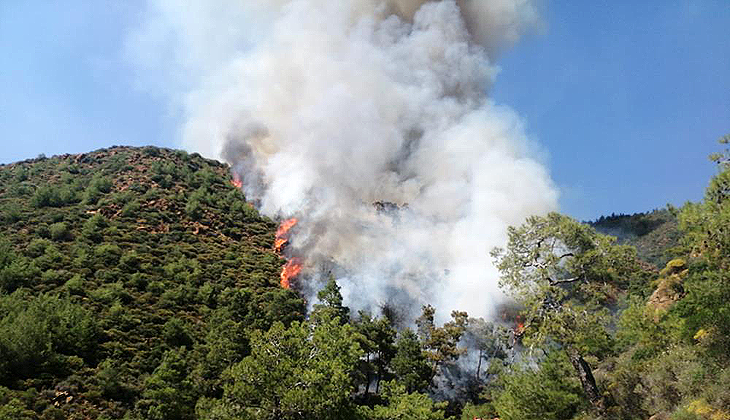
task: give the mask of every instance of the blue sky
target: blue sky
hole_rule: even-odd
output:
[[[496,101],[511,106],[524,118],[531,137],[547,151],[549,169],[561,192],[561,211],[583,220],[611,213],[630,213],[698,199],[714,170],[706,155],[719,149],[715,140],[730,130],[730,7],[726,0],[689,1],[545,2],[543,32],[530,36],[500,58],[501,71],[492,94]],[[0,164],[47,154],[77,153],[118,144],[176,146],[180,120],[165,99],[138,87],[134,70],[124,54],[124,40],[141,19],[141,2],[97,2],[70,0],[62,2],[32,1],[0,1]]]
[[[508,104],[523,116],[533,137],[549,151],[552,176],[561,189],[561,205],[564,211],[575,217],[586,219],[607,213],[632,213],[701,198],[708,180],[715,170],[706,156],[718,150],[717,139],[730,131],[730,2],[722,1],[630,1],[550,2],[545,10],[546,33],[525,40],[501,60],[502,69],[494,94],[497,101]]]
[[[0,164],[34,157],[41,153],[48,155],[84,152],[116,144],[135,145],[154,144],[174,146],[176,121],[170,116],[164,101],[136,87],[134,72],[125,58],[123,45],[127,33],[140,17],[137,11],[141,5],[133,2],[99,2],[71,0],[60,2],[38,1],[0,1],[0,129],[3,147],[0,151]]]

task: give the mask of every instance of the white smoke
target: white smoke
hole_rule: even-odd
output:
[[[535,157],[535,146],[526,138],[522,122],[510,108],[494,104],[486,94],[498,71],[489,59],[538,21],[534,6],[527,0],[445,0],[441,1],[405,0],[248,0],[228,3],[202,2],[183,10],[179,2],[155,2],[150,5],[146,22],[129,42],[130,52],[142,64],[148,85],[181,102],[186,116],[181,138],[186,149],[228,160],[243,177],[245,195],[258,203],[264,215],[300,218],[290,250],[304,257],[310,277],[322,274],[318,267],[334,268],[347,303],[354,309],[372,309],[383,303],[432,303],[444,315],[453,309],[466,310],[473,316],[486,316],[499,298],[496,270],[490,262],[489,249],[505,243],[507,226],[521,223],[526,216],[556,209],[557,193],[545,168]],[[379,201],[408,206],[393,212],[376,211],[373,203]]]

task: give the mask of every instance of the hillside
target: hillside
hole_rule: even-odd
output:
[[[272,250],[277,223],[260,215],[231,184],[227,165],[180,151],[155,148],[114,147],[85,154],[41,158],[0,166],[0,397],[0,404],[15,409],[18,416],[53,418],[120,418],[130,409],[142,414],[190,409],[190,403],[159,407],[166,400],[165,375],[188,375],[185,383],[200,394],[213,396],[220,392],[219,377],[224,368],[241,359],[247,353],[246,328],[267,328],[277,319],[288,323],[303,316],[304,305],[294,292],[279,288],[279,272],[284,261]]]
[[[672,257],[672,249],[678,246],[681,235],[678,224],[676,210],[671,208],[654,210],[650,212],[640,213],[629,215],[623,214],[604,216],[594,221],[588,223],[597,231],[607,235],[615,236],[620,244],[630,245],[636,247],[639,257],[661,269]]]
[[[465,312],[453,311],[449,321],[437,325],[434,306],[426,305],[410,327],[394,322],[393,309],[385,305],[380,313],[353,312],[346,306],[334,275],[308,306],[294,291],[281,287],[279,275],[286,262],[276,252],[292,219],[280,224],[258,214],[232,182],[227,165],[184,152],[157,148],[114,147],[85,154],[41,158],[0,166],[0,419],[192,419],[469,420],[476,418],[589,420],[626,419],[730,419],[730,290],[727,272],[730,262],[729,151],[717,158],[721,171],[711,180],[703,202],[635,215],[614,215],[586,224],[557,213],[527,218],[522,225],[509,227],[507,247],[491,250],[502,287],[514,301],[498,320],[473,319]],[[618,243],[600,232],[618,236]]]

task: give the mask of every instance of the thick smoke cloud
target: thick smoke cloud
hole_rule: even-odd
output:
[[[499,70],[490,59],[537,22],[535,9],[528,0],[462,1],[370,0],[249,0],[232,3],[206,2],[182,11],[178,2],[150,4],[147,21],[129,41],[129,54],[144,65],[143,84],[162,92],[184,109],[183,144],[187,149],[227,160],[241,174],[245,193],[266,215],[301,219],[288,250],[303,257],[310,282],[331,272],[337,276],[347,303],[354,309],[375,309],[384,302],[418,310],[421,303],[433,303],[443,316],[453,309],[467,310],[473,316],[486,316],[498,298],[497,273],[489,259],[489,249],[505,243],[507,226],[520,223],[526,216],[556,209],[557,193],[544,166],[536,159],[538,148],[527,139],[522,123],[511,109],[493,103],[486,94]],[[375,202],[396,203],[401,209],[373,206]]]

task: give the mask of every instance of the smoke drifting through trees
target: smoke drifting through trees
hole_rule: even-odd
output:
[[[496,53],[537,22],[534,5],[527,1],[450,1],[303,0],[281,1],[261,0],[210,5],[203,2],[182,11],[176,2],[151,2],[147,22],[130,41],[130,52],[145,64],[147,83],[156,83],[155,75],[173,80],[158,87],[184,110],[183,142],[186,148],[229,161],[240,175],[247,198],[255,201],[263,213],[275,217],[295,217],[300,220],[288,246],[302,258],[311,277],[320,274],[320,266],[332,269],[343,289],[346,304],[354,309],[375,309],[383,303],[407,304],[417,310],[424,301],[434,304],[444,315],[457,308],[475,316],[486,316],[498,298],[497,275],[488,255],[490,248],[504,244],[507,226],[519,224],[526,216],[556,209],[557,192],[515,112],[490,100],[487,93],[498,71],[492,60]],[[397,212],[377,212],[372,205],[378,201],[409,205]]]

